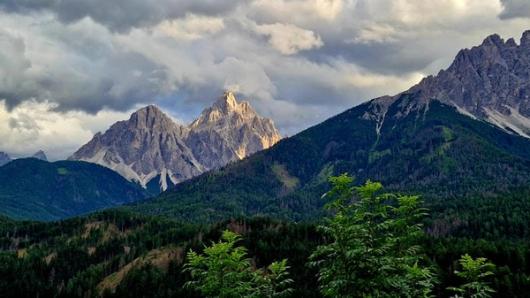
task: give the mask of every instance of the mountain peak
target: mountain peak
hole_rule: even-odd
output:
[[[220,109],[226,112],[236,111],[237,110],[239,105],[237,101],[234,93],[230,91],[225,91],[223,95],[217,99],[217,101],[212,106]]]
[[[485,38],[482,44],[482,46],[494,45],[495,46],[500,46],[504,45],[504,40],[497,34],[493,34]]]
[[[165,116],[165,115],[160,108],[155,105],[151,104],[139,109],[132,114],[131,117],[135,116],[151,118],[155,118],[159,116]]]
[[[512,38],[514,37],[510,38],[506,41],[506,45],[509,47],[517,47],[517,43],[516,43],[514,38]]]
[[[40,160],[47,161],[48,161],[47,157],[44,151],[42,150],[40,150],[38,151],[32,155],[32,157]]]
[[[215,168],[234,160],[241,159],[257,151],[265,149],[270,147],[280,140],[281,136],[270,119],[264,118],[257,114],[248,101],[237,102],[236,98],[233,92],[227,91],[210,107],[205,109],[201,114],[189,127],[190,130],[189,141],[193,148],[199,147],[203,153],[196,158],[209,169]],[[212,138],[221,140],[215,144],[209,143]]]
[[[217,99],[211,107],[204,109],[200,116],[190,125],[190,129],[199,129],[217,125],[226,126],[224,125],[232,120],[237,121],[249,121],[255,118],[260,118],[258,115],[247,101],[238,102],[233,92],[227,90],[222,96]]]
[[[151,104],[137,110],[136,113],[152,112],[155,113],[162,113],[161,109],[157,106],[153,104]]]
[[[167,115],[158,107],[154,105],[149,105],[138,110],[132,114],[128,122],[130,128],[151,129],[167,129],[176,125],[172,119]]]
[[[521,39],[520,45],[523,47],[530,47],[530,30],[526,30],[528,31],[523,32]]]
[[[459,111],[467,115],[490,122],[509,132],[530,138],[530,39],[530,30],[522,34],[521,42],[518,46],[513,39],[509,39],[505,42],[498,34],[489,35],[481,45],[460,51],[451,65],[436,76],[428,77],[406,92],[420,94],[420,102],[427,103],[433,98],[457,107]]]

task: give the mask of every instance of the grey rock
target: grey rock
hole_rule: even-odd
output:
[[[190,132],[187,138],[187,143],[193,151],[198,159],[208,170],[220,167],[232,161],[240,159],[256,152],[270,147],[280,140],[281,137],[271,120],[260,117],[246,101],[239,103],[236,100],[234,94],[230,92],[226,92],[223,96],[216,101],[212,107],[205,109],[197,119],[190,124],[189,128]]]
[[[179,182],[204,172],[204,167],[194,158],[193,154],[184,141],[187,132],[187,128],[180,126],[155,106],[151,105],[134,112],[129,120],[117,122],[113,125],[103,134],[97,133],[90,142],[83,146],[68,159],[75,160],[82,160],[106,166],[116,171],[129,180],[138,182],[144,186],[153,178],[161,174],[164,169],[172,172],[171,177]]]
[[[177,124],[157,107],[152,105],[141,109],[132,114],[129,120],[115,123],[104,133],[97,133],[92,140],[75,152],[69,159],[93,162],[113,169],[129,180],[138,182],[145,187],[151,179],[158,177],[161,189],[165,190],[169,186],[186,180],[209,170],[217,168],[271,146],[281,139],[271,120],[260,117],[247,102],[238,103],[233,93],[227,92],[210,107],[204,110],[200,117],[187,126]]]
[[[34,154],[33,153],[32,157],[35,158],[45,161],[48,161],[47,157],[44,151],[40,150],[38,151]]]
[[[522,136],[530,137],[530,31],[526,31],[523,35],[519,46],[512,38],[505,42],[499,35],[494,34],[486,38],[481,45],[468,49],[464,49],[459,52],[448,69],[440,71],[437,76],[429,76],[405,92],[392,97],[378,99],[373,102],[374,114],[378,114],[377,109],[381,105],[381,101],[393,101],[405,93],[419,93],[421,101],[408,103],[408,109],[412,110],[428,103],[434,99],[456,106],[459,111],[470,116],[490,122],[511,133],[516,133]],[[384,108],[379,114],[384,113]],[[383,106],[388,106],[387,102]]]

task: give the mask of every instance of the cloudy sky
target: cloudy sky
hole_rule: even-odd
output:
[[[139,106],[155,103],[181,122],[187,123],[220,95],[225,88],[236,91],[240,98],[248,100],[264,116],[271,117],[284,135],[291,135],[349,107],[378,96],[398,93],[428,75],[448,66],[459,49],[479,44],[488,34],[498,33],[505,38],[519,38],[524,30],[530,29],[530,1],[524,0],[166,0],[1,0],[0,8],[0,150],[21,157],[43,148],[52,159],[65,158],[99,131],[104,130],[115,121],[124,119]]]

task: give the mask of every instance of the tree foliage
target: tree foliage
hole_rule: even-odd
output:
[[[290,285],[292,282],[288,275],[288,268],[286,259],[279,262],[274,262],[265,269],[254,269],[251,261],[247,256],[247,250],[241,246],[235,246],[241,237],[235,233],[227,230],[223,232],[222,240],[209,246],[204,249],[204,254],[198,254],[191,249],[187,256],[188,262],[185,266],[185,270],[191,274],[192,280],[185,284],[197,290],[203,295],[207,297],[282,297],[287,295],[292,291]]]
[[[353,179],[346,175],[330,178],[333,188],[325,196],[331,200],[326,207],[335,211],[335,215],[327,220],[320,228],[325,237],[329,237],[330,242],[318,247],[311,257],[311,265],[319,268],[319,279],[322,295],[329,297],[429,297],[434,286],[435,276],[429,267],[424,265],[425,261],[419,243],[423,235],[421,220],[426,214],[424,209],[420,207],[420,199],[415,196],[403,196],[387,193],[381,193],[382,184],[369,181],[358,187],[352,187]]]
[[[459,263],[462,269],[461,271],[455,271],[455,274],[461,278],[465,283],[458,287],[450,287],[449,289],[457,294],[452,297],[487,298],[491,297],[495,291],[490,286],[486,280],[488,278],[494,275],[493,271],[496,266],[485,258],[472,258],[470,255],[466,254],[460,258]]]

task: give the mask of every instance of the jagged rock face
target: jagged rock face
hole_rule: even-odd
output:
[[[204,110],[200,117],[188,126],[179,125],[155,106],[148,106],[133,113],[129,120],[115,123],[103,134],[99,133],[88,143],[71,156],[71,160],[82,160],[106,166],[116,171],[129,180],[138,182],[145,187],[153,178],[158,177],[160,189],[165,190],[169,186],[191,178],[208,170],[220,167],[231,161],[243,158],[254,152],[270,147],[279,140],[280,136],[271,120],[260,118],[247,102],[238,103],[232,93],[228,92],[211,107]]]
[[[518,46],[513,39],[505,41],[495,34],[486,38],[481,45],[460,51],[448,69],[440,71],[438,75],[426,77],[418,84],[406,91],[394,96],[386,96],[374,99],[370,103],[370,107],[363,116],[363,118],[377,121],[376,131],[383,125],[388,107],[398,99],[403,99],[402,94],[414,94],[410,100],[403,100],[400,104],[400,112],[392,117],[402,117],[411,112],[422,108],[433,100],[438,100],[456,107],[460,112],[469,116],[487,121],[511,133],[530,138],[530,31],[525,31]]]
[[[178,125],[158,108],[152,105],[141,109],[132,114],[129,120],[115,123],[103,134],[99,133],[88,143],[79,149],[70,159],[75,160],[82,160],[106,166],[116,171],[129,180],[134,180],[145,186],[154,177],[158,175],[163,171],[169,171],[174,183],[182,181],[203,172],[204,168],[194,157],[191,151],[184,142],[185,137],[188,132],[186,128]]]
[[[47,161],[48,161],[47,157],[44,151],[40,150],[38,151],[34,154],[31,156],[34,158],[36,158],[40,160]]]
[[[480,46],[462,50],[458,54],[452,64],[447,70],[443,70],[436,76],[430,76],[406,92],[420,92],[423,100],[437,99],[455,105],[463,112],[468,113],[480,119],[484,119],[509,131],[528,137],[530,137],[530,31],[526,31],[523,35],[519,46],[512,38],[505,42],[499,35],[492,35],[486,38]]]
[[[8,154],[4,152],[0,152],[0,166],[2,166],[10,162],[11,161],[11,157]]]
[[[231,161],[243,158],[253,153],[270,147],[280,140],[281,138],[272,121],[268,119],[260,117],[246,101],[239,103],[237,102],[233,93],[227,92],[211,107],[204,110],[198,119],[197,119],[189,126],[190,132],[187,139],[187,142],[194,152],[199,161],[208,169],[216,168],[224,165]]]

